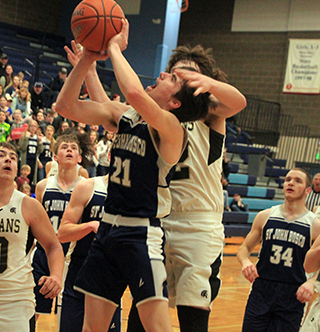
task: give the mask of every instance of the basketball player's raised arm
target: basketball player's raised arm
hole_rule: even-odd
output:
[[[85,81],[88,92],[91,100],[101,103],[109,102],[110,100],[103,87],[99,78],[96,68],[96,62],[94,62],[89,69],[85,77]],[[71,64],[75,66],[81,57],[82,55],[83,49],[81,45],[72,40],[71,45],[72,50],[67,46],[63,47]]]
[[[43,285],[40,291],[47,298],[54,298],[59,294],[62,288],[62,276],[64,264],[64,257],[61,245],[58,240],[48,216],[43,207],[37,200],[29,197],[24,197],[22,204],[22,212],[25,219],[31,229],[33,235],[38,240],[45,250],[48,259],[48,263],[50,272],[50,276],[44,276],[40,278],[39,285]]]
[[[159,132],[160,136],[163,135],[175,141],[179,135],[182,140],[183,132],[181,126],[177,118],[171,113],[161,108],[145,91],[141,83],[139,78],[121,52],[126,47],[129,28],[129,24],[127,20],[124,20],[121,32],[110,40],[108,46],[108,53],[113,65],[115,75],[120,88],[127,101],[142,117],[150,126]],[[177,102],[181,104],[178,100]]]
[[[85,223],[78,223],[82,216],[84,209],[90,198],[93,191],[94,183],[94,179],[86,179],[80,181],[76,186],[73,191],[68,205],[63,215],[62,220],[60,226],[58,230],[58,237],[59,241],[63,243],[73,241],[77,241],[81,239],[85,236],[93,231],[94,231],[96,234],[99,226],[99,221],[93,221]]]
[[[102,124],[107,130],[114,131],[117,129],[117,123],[120,116],[128,107],[126,105],[109,101],[103,104],[89,100],[79,100],[79,95],[82,83],[87,73],[94,61],[106,58],[105,55],[84,50],[80,59],[71,72],[63,86],[57,98],[56,109],[59,114],[69,119],[80,122],[83,122],[87,124]]]
[[[269,215],[269,209],[258,213],[253,223],[251,230],[247,236],[245,240],[238,250],[237,257],[242,267],[242,272],[246,279],[250,281],[251,283],[259,276],[257,272],[256,266],[251,262],[250,257],[250,253],[253,251],[254,247],[260,243],[262,235],[262,229]]]
[[[236,114],[246,107],[246,99],[242,93],[237,89],[231,85],[214,79],[201,73],[177,68],[176,70],[178,75],[183,79],[188,80],[188,85],[192,87],[196,88],[196,94],[207,92],[210,93],[214,103],[216,104],[216,107],[211,109],[211,112],[215,115],[219,117],[226,118],[230,117]]]

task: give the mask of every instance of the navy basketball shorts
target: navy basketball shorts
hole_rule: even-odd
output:
[[[269,281],[258,278],[254,281],[251,292],[249,296],[245,312],[242,332],[248,332],[257,331],[262,332],[267,331],[278,332],[298,332],[299,330],[304,308],[304,304],[297,300],[296,293],[300,285]]]
[[[85,293],[102,299],[119,306],[121,298],[128,285],[132,295],[137,305],[150,300],[167,300],[166,277],[166,273],[164,263],[164,233],[162,228],[157,226],[136,226],[140,219],[128,218],[124,218],[126,221],[119,220],[114,224],[102,222],[100,226],[97,234],[92,244],[87,258],[81,269],[75,284],[75,289]],[[132,219],[135,226],[122,225],[129,220]],[[143,222],[148,219],[142,219]]]

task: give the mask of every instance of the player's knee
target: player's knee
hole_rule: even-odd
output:
[[[177,306],[179,322],[180,324],[180,328],[181,332],[207,332],[208,330],[208,323],[210,311],[198,308],[191,307],[187,306]]]

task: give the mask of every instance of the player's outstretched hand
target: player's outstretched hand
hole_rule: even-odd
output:
[[[252,283],[257,277],[259,277],[258,273],[257,272],[256,266],[254,264],[250,263],[251,264],[244,265],[242,269],[242,272],[245,278]]]
[[[314,294],[314,282],[311,280],[309,280],[307,281],[299,287],[296,293],[297,298],[302,304],[311,300]]]
[[[75,66],[81,57],[82,55],[83,49],[84,48],[73,40],[71,41],[71,45],[72,51],[68,46],[64,46],[64,49],[67,54],[68,59],[72,66]]]
[[[195,97],[196,96],[201,93],[209,92],[210,88],[212,87],[212,83],[213,79],[196,71],[193,71],[185,69],[179,68],[177,68],[174,70],[179,77],[184,80],[188,81],[187,85],[197,90],[194,93]]]
[[[127,19],[123,19],[122,22],[122,29],[120,33],[111,38],[108,44],[108,48],[111,44],[117,44],[122,52],[126,49],[128,44],[129,28],[129,23]]]
[[[40,293],[46,297],[44,298],[55,298],[61,292],[62,288],[62,284],[61,280],[60,280],[54,276],[45,276],[41,277],[38,283],[39,286],[43,285],[40,290]]]

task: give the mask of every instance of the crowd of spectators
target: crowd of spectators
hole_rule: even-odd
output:
[[[89,137],[91,144],[92,154],[90,165],[86,167],[86,173],[89,177],[108,175],[109,170],[110,148],[115,134],[106,132],[102,126],[90,126],[83,123],[78,123],[62,117],[55,111],[55,101],[68,75],[67,69],[62,66],[53,82],[52,89],[44,91],[44,86],[42,82],[36,82],[32,85],[25,79],[22,72],[15,74],[6,54],[2,53],[0,57],[0,142],[8,141],[18,149],[19,157],[19,166],[17,179],[17,189],[33,194],[36,183],[46,177],[46,164],[53,161],[53,148],[56,138],[66,131],[77,131]],[[83,85],[79,98],[84,99],[89,97],[85,85]]]

